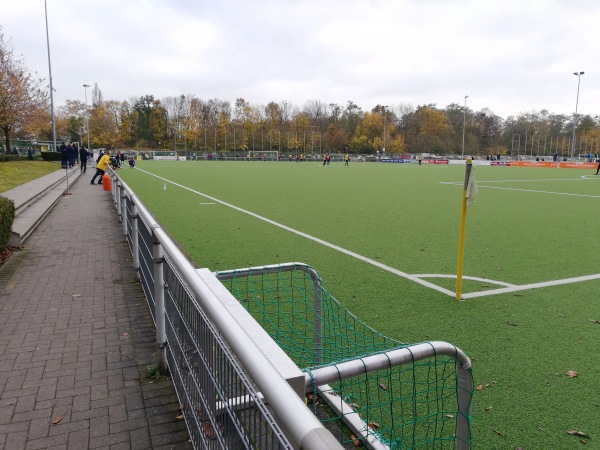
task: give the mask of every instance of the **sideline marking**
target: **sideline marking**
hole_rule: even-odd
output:
[[[407,273],[381,263],[308,234],[284,225],[262,216],[223,201],[142,169],[137,169],[140,171],[188,191],[197,194],[238,211],[315,242],[367,263],[391,273],[407,279],[423,286],[427,287],[454,298],[456,293],[422,279],[421,277],[456,278],[456,275],[430,274],[411,275]],[[600,279],[600,274],[593,274],[584,276],[550,281],[523,285],[515,285],[483,278],[463,276],[464,279],[487,282],[505,287],[492,290],[467,293],[462,294],[461,299],[465,300],[478,297],[495,295],[533,289],[581,282]]]
[[[564,279],[548,281],[546,282],[534,283],[523,285],[515,285],[511,287],[508,287],[487,291],[474,292],[461,295],[463,300],[479,297],[490,295],[495,295],[539,288],[569,284],[600,279],[600,274],[592,274],[594,275],[589,275]]]
[[[524,180],[500,180],[478,181],[478,187],[484,188],[504,190],[538,193],[558,195],[592,198],[600,198],[600,195],[581,194],[547,191],[527,189],[492,186],[486,185],[482,183],[497,183],[520,182],[535,182],[558,181],[578,181],[594,179],[600,180],[600,177],[596,177],[592,175],[583,175],[579,178],[571,179],[546,179]],[[439,184],[462,186],[464,182],[456,182],[439,182]]]
[[[558,192],[527,189],[517,188],[513,188],[494,186],[487,186],[480,183],[487,183],[487,181],[477,181],[477,188],[483,188],[503,190],[516,191],[538,193],[558,195],[570,196],[592,198],[600,198],[600,195],[581,194]],[[461,182],[440,182],[440,184],[461,186],[464,184]],[[576,181],[581,181],[580,179]]]

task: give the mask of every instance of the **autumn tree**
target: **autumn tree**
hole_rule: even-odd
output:
[[[10,139],[11,133],[24,134],[28,133],[28,127],[35,117],[47,108],[47,102],[48,98],[43,85],[43,80],[35,75],[30,73],[26,67],[23,59],[15,56],[12,48],[5,39],[0,26],[0,128],[4,133],[6,149],[10,149]]]

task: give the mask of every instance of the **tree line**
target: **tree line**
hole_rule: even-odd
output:
[[[194,95],[181,95],[157,99],[152,94],[126,100],[105,100],[99,87],[96,83],[92,90],[90,106],[79,100],[68,100],[55,111],[56,142],[90,142],[91,148],[167,149],[202,152],[237,152],[275,150],[285,153],[349,152],[362,154],[393,153],[430,153],[440,155],[535,155],[598,153],[600,142],[600,124],[597,116],[583,115],[577,117],[551,113],[545,110],[522,113],[502,119],[487,108],[476,111],[455,103],[442,108],[432,104],[414,106],[404,103],[396,105],[377,105],[368,111],[350,100],[344,106],[315,99],[298,106],[288,101],[270,102],[266,105],[254,104],[238,97],[233,104],[228,100],[199,98]],[[11,138],[35,141],[53,141],[51,115],[45,81],[31,74],[23,60],[15,57],[12,49],[5,41],[0,27],[0,128],[4,133],[5,148],[9,147]]]

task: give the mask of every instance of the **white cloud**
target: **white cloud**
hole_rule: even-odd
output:
[[[83,83],[98,83],[106,99],[124,100],[149,94],[158,98],[192,93],[201,98],[218,98],[233,102],[239,97],[258,104],[287,99],[299,107],[314,99],[345,105],[350,99],[367,111],[377,104],[434,103],[441,107],[464,101],[464,95],[469,95],[468,106],[476,110],[487,107],[504,117],[533,109],[569,114],[573,113],[578,82],[571,72],[585,70],[581,83],[579,112],[592,114],[600,100],[600,65],[596,53],[596,25],[600,18],[600,4],[591,0],[560,1],[414,0],[276,0],[197,2],[190,0],[47,0],[55,100],[59,105],[67,99],[83,99]],[[2,23],[5,37],[10,37],[17,53],[22,53],[33,70],[46,77],[48,73],[43,3],[26,1],[3,4]]]

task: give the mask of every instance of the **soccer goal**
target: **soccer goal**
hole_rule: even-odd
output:
[[[177,153],[174,151],[152,151],[150,152],[149,152],[151,159],[156,160],[177,160]]]
[[[279,161],[279,152],[271,150],[267,151],[260,151],[248,151],[245,159],[249,159],[252,161]]]
[[[404,344],[381,334],[354,316],[325,289],[317,272],[309,266],[299,263],[277,265],[216,272],[216,276],[298,367],[304,372],[306,402],[323,423],[343,422],[352,431],[351,435],[338,434],[341,444],[356,445],[360,442],[372,449],[409,448],[453,448],[463,450],[470,449],[471,437],[470,427],[473,384],[470,360],[461,350],[446,342],[425,342],[417,344]]]

